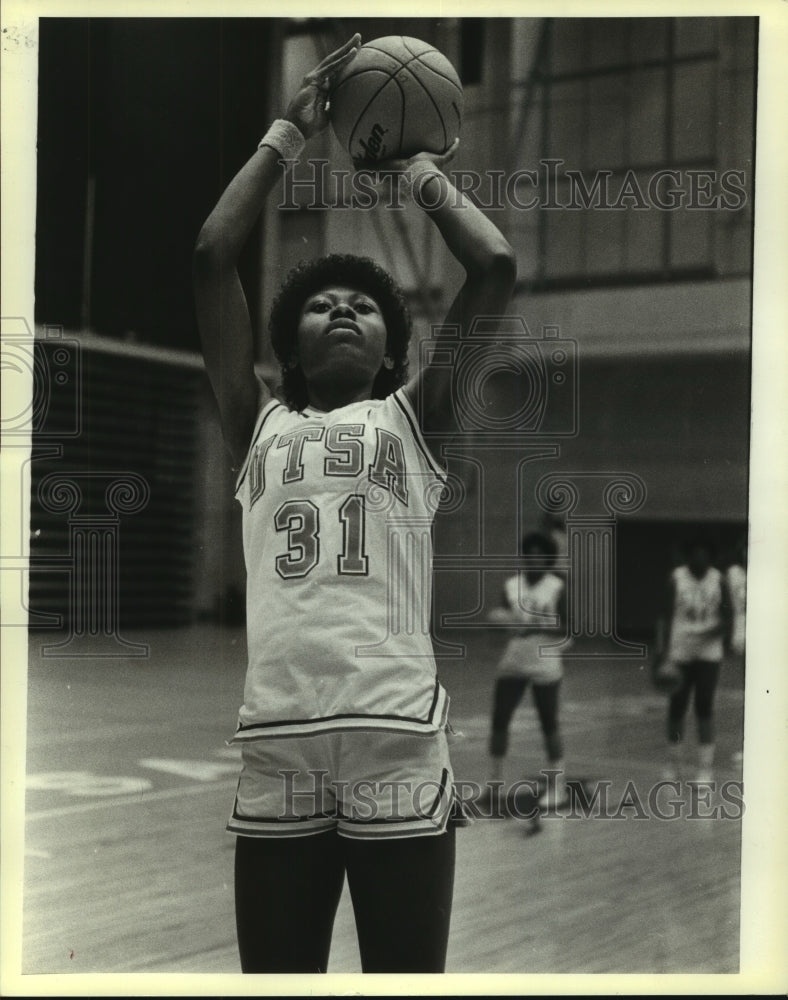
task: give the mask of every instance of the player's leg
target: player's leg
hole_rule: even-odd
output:
[[[445,967],[452,904],[455,860],[455,830],[450,828],[442,834],[374,840],[347,839],[345,843],[348,880],[357,925],[362,968],[365,973],[442,973]]]
[[[667,729],[668,747],[668,767],[665,776],[672,780],[680,779],[682,770],[683,754],[684,722],[695,679],[693,667],[691,663],[677,663],[681,678],[681,682],[678,688],[670,697],[668,704]]]
[[[528,683],[527,678],[510,676],[497,677],[494,691],[491,730],[489,743],[490,763],[489,779],[493,781],[501,781],[502,763],[508,749],[509,727],[514,713],[521,700]]]
[[[334,919],[344,879],[343,851],[337,830],[336,803],[326,769],[334,759],[331,736],[253,741],[242,746],[243,767],[228,830],[237,834],[235,868],[236,920],[241,963],[243,972],[326,972]]]
[[[336,830],[318,834],[293,837],[237,837],[235,861],[235,895],[237,932],[242,971],[246,973],[313,973],[326,972],[334,920],[344,880],[343,846]]]
[[[695,664],[696,674],[696,682],[694,703],[698,732],[698,770],[697,779],[701,781],[712,781],[715,747],[714,716],[714,699],[719,678],[720,662],[699,661]]]
[[[563,760],[564,752],[563,739],[560,730],[558,714],[559,710],[560,680],[548,683],[533,685],[533,697],[538,716],[549,763],[553,767]]]
[[[557,805],[566,798],[564,751],[563,739],[560,731],[558,714],[559,710],[560,680],[544,684],[534,684],[532,692],[539,720],[548,761],[548,780],[545,792],[539,801],[543,805]]]

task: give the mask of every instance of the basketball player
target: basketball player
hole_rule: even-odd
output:
[[[448,699],[437,679],[429,634],[431,497],[439,492],[445,473],[424,436],[454,431],[450,370],[428,366],[405,382],[410,320],[401,294],[390,277],[369,260],[340,255],[299,266],[279,294],[270,318],[271,339],[283,373],[283,403],[254,377],[252,328],[236,264],[267,196],[283,173],[281,160],[297,158],[306,141],[327,127],[326,98],[336,74],[356,55],[358,34],[319,64],[228,187],[202,228],[195,252],[195,295],[206,364],[217,400],[225,441],[238,469],[247,580],[248,670],[235,740],[241,745],[243,766],[228,830],[236,835],[236,916],[242,970],[248,972],[326,972],[334,916],[347,874],[364,972],[442,972],[445,965],[453,887],[452,773],[446,738]],[[505,310],[516,278],[513,252],[496,227],[466,199],[456,194],[439,167],[447,158],[423,155],[391,164],[419,207],[427,211],[467,276],[445,320],[465,330],[476,316]]]
[[[568,555],[568,545],[566,521],[564,516],[551,512],[544,512],[540,521],[540,528],[541,532],[550,537],[556,545],[556,554],[560,556],[564,556]]]
[[[722,573],[712,565],[714,550],[708,539],[700,537],[690,540],[684,547],[685,563],[672,571],[667,592],[665,612],[657,627],[657,658],[675,662],[679,673],[679,685],[669,698],[667,726],[669,761],[669,777],[675,780],[682,777],[682,743],[684,735],[684,720],[693,691],[698,735],[698,767],[696,777],[699,781],[711,781],[715,749],[713,707],[722,658],[730,644],[732,613],[729,590]]]
[[[731,642],[731,651],[738,656],[743,656],[745,648],[746,613],[747,555],[746,545],[744,541],[738,548],[735,561],[730,564],[726,572],[726,579],[730,593],[733,619]]]
[[[530,683],[540,724],[548,763],[546,787],[539,804],[547,808],[558,806],[566,797],[563,739],[560,732],[558,715],[562,665],[560,653],[544,648],[551,643],[555,646],[558,630],[566,621],[566,599],[564,583],[556,574],[549,572],[557,553],[556,543],[550,536],[541,532],[533,532],[524,536],[520,545],[525,568],[505,581],[502,606],[491,612],[490,620],[519,626],[508,642],[497,667],[490,740],[491,780],[501,781],[503,760],[508,748],[509,727],[515,711]]]

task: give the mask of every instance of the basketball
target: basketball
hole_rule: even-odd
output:
[[[355,163],[369,163],[394,158],[408,157],[420,152],[443,153],[450,147],[460,132],[463,108],[463,92],[459,76],[448,59],[430,44],[412,37],[386,36],[362,45],[356,56],[339,75],[330,94],[329,115],[335,135]]]

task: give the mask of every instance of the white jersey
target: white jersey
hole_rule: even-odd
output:
[[[514,636],[509,640],[498,666],[499,675],[526,677],[536,683],[548,683],[562,679],[562,661],[560,653],[547,647],[558,644],[560,638],[554,629],[558,622],[559,601],[565,585],[558,576],[547,572],[534,584],[530,585],[524,572],[508,578],[503,587],[512,620],[528,630],[523,634]],[[553,631],[547,631],[553,625]]]
[[[432,578],[431,525],[446,475],[428,451],[406,394],[401,389],[384,400],[364,400],[325,413],[309,407],[298,413],[272,399],[261,410],[236,494],[243,508],[243,537],[247,576],[248,672],[235,740],[372,728],[431,735],[445,726],[449,700],[438,681],[430,634]]]
[[[698,659],[709,661],[720,661],[723,655],[722,620],[721,610],[722,602],[722,574],[716,568],[710,567],[701,579],[696,578],[685,565],[673,570],[674,604],[669,647],[669,658],[677,662],[687,662]]]
[[[744,651],[745,645],[746,617],[746,570],[742,565],[734,564],[727,569],[726,578],[730,593],[733,618],[731,644],[733,651],[740,654]]]

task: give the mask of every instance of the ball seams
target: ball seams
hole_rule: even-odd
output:
[[[334,105],[345,85],[366,73],[381,73],[385,78],[369,96],[365,104],[360,108],[350,134],[345,144],[349,151],[357,140],[363,119],[372,104],[379,99],[388,84],[393,80],[400,94],[399,137],[395,149],[402,152],[407,116],[406,91],[399,77],[402,70],[408,71],[412,79],[407,82],[416,84],[434,110],[443,134],[442,149],[434,152],[444,152],[450,144],[448,122],[444,117],[443,108],[419,73],[411,66],[414,62],[439,80],[451,85],[461,98],[463,93],[462,86],[448,74],[433,67],[423,58],[433,53],[438,57],[446,59],[444,55],[430,43],[422,42],[425,47],[421,52],[415,52],[404,36],[392,36],[411,57],[405,60],[401,54],[395,54],[373,43],[367,43],[361,48],[382,55],[391,64],[355,67],[351,64],[330,93],[329,99]],[[457,116],[457,128],[461,126],[461,115],[456,100],[450,100],[450,106]],[[451,63],[445,60],[456,75]]]

